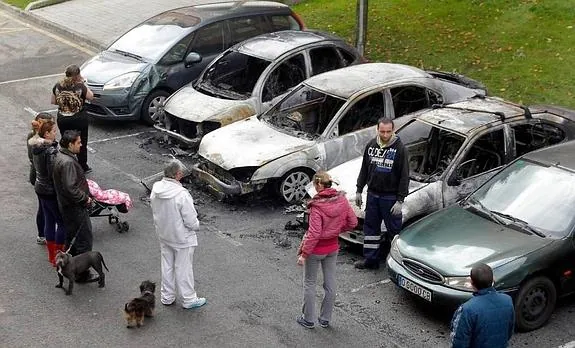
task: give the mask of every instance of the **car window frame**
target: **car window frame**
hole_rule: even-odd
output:
[[[252,97],[256,97],[260,104],[268,103],[272,101],[282,95],[284,95],[290,90],[287,90],[279,95],[274,97],[269,101],[263,101],[263,95],[264,87],[272,73],[280,66],[289,60],[300,54],[303,56],[304,62],[304,79],[292,87],[291,88],[292,91],[295,88],[310,77],[309,66],[309,58],[303,48],[285,55],[275,60],[263,71],[258,80],[254,88],[254,92],[252,93]]]
[[[449,183],[457,179],[457,169],[476,141],[485,135],[492,132],[500,130],[503,131],[504,136],[503,143],[509,147],[510,141],[507,137],[510,132],[510,128],[508,124],[502,124],[488,128],[480,132],[478,132],[470,136],[465,134],[465,140],[457,154],[454,156],[454,160],[450,163],[444,174],[447,179],[445,182],[448,186],[454,187],[459,186],[464,182],[475,178],[486,173],[503,168],[507,164],[515,159],[508,160],[504,155],[503,162],[500,166],[478,174],[461,179],[459,181],[459,185],[450,185]],[[507,154],[510,150],[510,148],[503,149]],[[516,140],[512,139],[513,143]]]
[[[442,92],[437,90],[431,86],[422,83],[414,82],[408,82],[397,84],[392,86],[388,86],[387,89],[386,98],[389,98],[388,102],[386,102],[386,106],[391,105],[391,112],[388,113],[392,119],[396,119],[431,107],[434,104],[430,104],[428,107],[417,110],[403,115],[398,117],[395,113],[395,106],[393,102],[393,96],[391,93],[391,89],[409,86],[411,86],[425,89],[426,91],[430,91],[440,96],[443,102],[446,99]],[[429,95],[428,97],[428,103],[429,101]]]
[[[194,30],[194,40],[189,44],[188,49],[186,53],[186,57],[189,53],[194,52],[198,53],[201,57],[207,56],[204,54],[202,54],[194,50],[193,49],[196,44],[199,37],[199,32],[206,29],[208,27],[214,25],[218,25],[218,24],[222,26],[221,30],[222,32],[222,48],[219,52],[215,53],[211,53],[207,55],[211,55],[217,56],[227,50],[228,44],[228,39],[226,33],[226,20],[220,20],[205,24],[205,25]]]
[[[271,19],[266,18],[270,15],[258,14],[255,15],[248,15],[229,18],[225,20],[227,28],[228,35],[227,42],[227,46],[231,47],[239,43],[254,37],[274,32],[273,27],[271,23]],[[256,35],[249,36],[249,37],[239,41],[234,42],[234,33],[232,29],[232,21],[237,20],[245,19],[247,18],[252,18],[252,19],[256,18],[261,21],[265,27],[265,31],[262,32]]]

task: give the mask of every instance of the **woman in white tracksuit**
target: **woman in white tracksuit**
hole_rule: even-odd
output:
[[[187,169],[179,160],[171,160],[164,170],[164,178],[154,184],[150,196],[155,228],[159,238],[161,250],[161,270],[162,274],[161,289],[161,302],[165,305],[172,305],[176,299],[176,292],[180,295],[183,307],[188,309],[200,307],[206,303],[206,299],[198,297],[194,287],[193,258],[195,247],[198,246],[196,232],[200,227],[192,197],[187,189],[182,186],[180,181]]]

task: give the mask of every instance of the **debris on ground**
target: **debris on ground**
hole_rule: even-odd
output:
[[[173,156],[178,157],[182,157],[184,156],[189,157],[193,155],[195,153],[187,151],[186,151],[178,147],[172,147],[168,150],[170,150]]]
[[[284,213],[284,214],[295,213],[301,213],[306,211],[306,206],[303,204],[293,204],[295,205],[291,205],[285,208]]]
[[[283,237],[274,239],[274,244],[279,247],[284,248],[291,248],[292,244],[290,240],[289,240],[287,236]]]
[[[285,225],[283,229],[291,231],[294,230],[302,229],[304,228],[302,223],[296,220],[296,221],[289,220]]]

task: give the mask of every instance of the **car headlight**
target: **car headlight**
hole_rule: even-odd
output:
[[[103,86],[103,90],[112,90],[123,89],[128,88],[132,86],[134,82],[140,74],[139,72],[131,72],[119,76],[114,78],[109,81]]]
[[[468,275],[467,277],[445,277],[444,284],[449,287],[459,290],[464,291],[471,292],[475,291],[471,283],[471,279]]]
[[[401,263],[403,259],[402,255],[401,254],[397,245],[397,240],[399,237],[399,235],[395,235],[391,243],[390,251],[390,255],[396,262]]]

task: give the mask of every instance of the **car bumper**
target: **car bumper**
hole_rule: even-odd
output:
[[[191,169],[192,174],[202,183],[206,185],[210,191],[219,197],[222,198],[226,196],[237,196],[260,190],[265,184],[265,182],[254,184],[250,182],[246,183],[238,181],[230,174],[221,168],[217,170],[211,170],[204,164],[200,163],[193,166]]]
[[[431,292],[431,304],[449,308],[455,308],[466,301],[473,296],[473,292],[467,292],[449,288],[439,284],[430,283],[415,276],[406,269],[389,255],[387,259],[387,264],[390,280],[399,287],[399,277],[402,277],[415,284]],[[405,289],[401,288],[407,292],[412,293]],[[414,293],[413,296],[418,297]]]
[[[94,95],[94,99],[85,103],[85,109],[88,115],[93,118],[111,120],[139,120],[142,100],[131,100],[127,91],[116,91],[108,93],[101,90],[93,89]]]
[[[181,142],[190,146],[195,149],[197,149],[201,141],[202,137],[196,137],[192,138],[186,137],[186,136],[176,132],[168,129],[162,124],[155,124],[154,127],[155,128],[162,133],[163,133]]]

